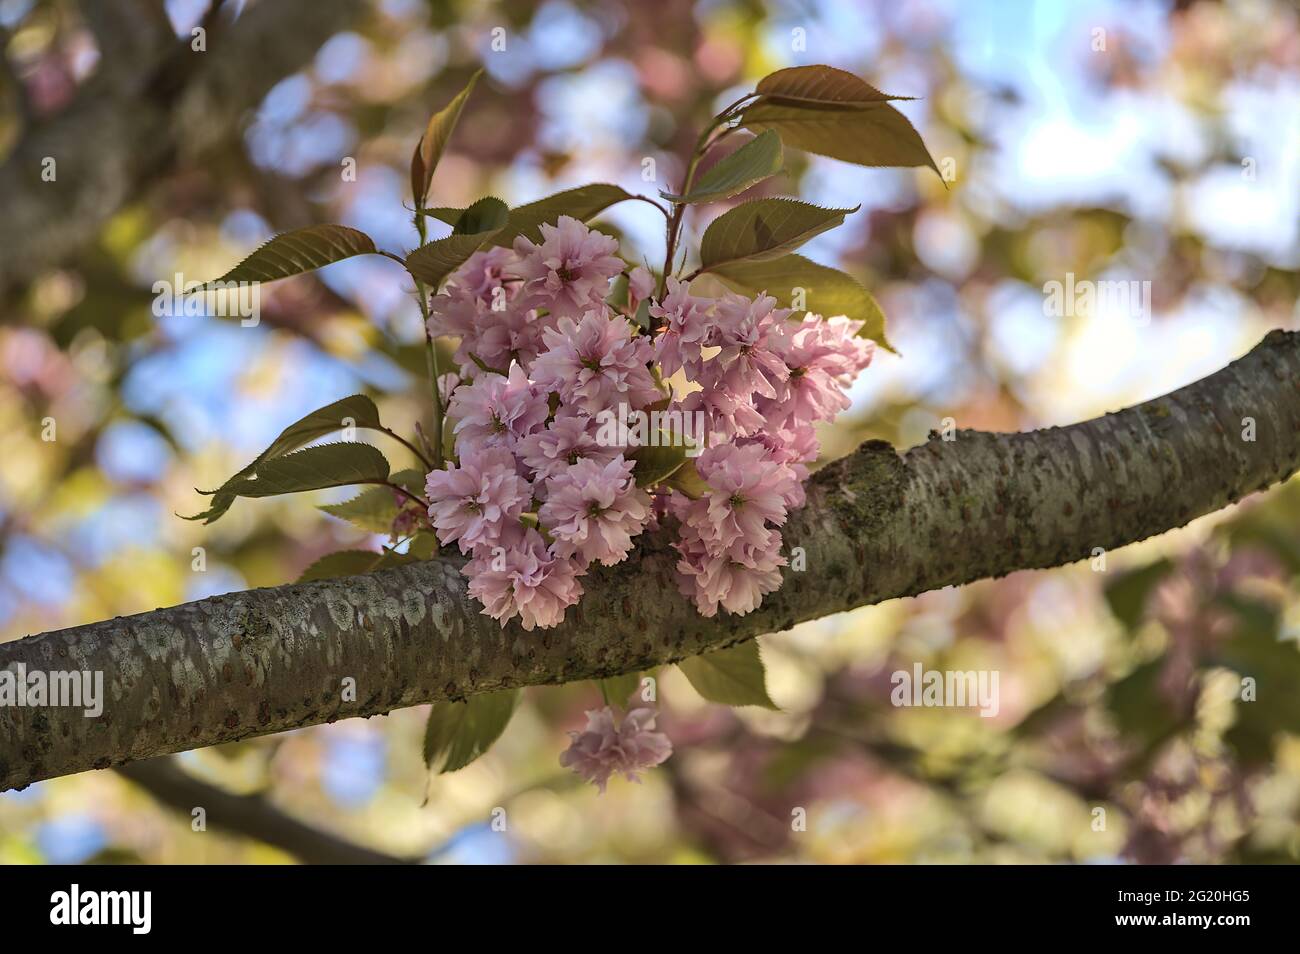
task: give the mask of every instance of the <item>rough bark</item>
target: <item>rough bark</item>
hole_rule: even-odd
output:
[[[101,67],[64,111],[27,129],[0,169],[0,294],[69,259],[96,237],[108,219],[174,165],[178,156],[193,158],[224,148],[241,148],[237,140],[243,119],[277,82],[308,64],[321,45],[362,10],[359,0],[277,0],[253,4],[232,24],[210,22],[205,52],[192,50],[189,38],[177,39],[160,19],[142,14],[138,0],[96,0],[86,5],[88,22],[104,50]],[[47,157],[56,161],[54,182],[41,178]]]
[[[1300,467],[1300,334],[1278,331],[1224,370],[1162,398],[1079,424],[1013,435],[959,431],[950,442],[937,437],[901,456],[885,443],[871,442],[819,472],[808,484],[808,502],[784,528],[785,548],[804,547],[806,570],[786,570],[784,585],[749,616],[705,619],[676,590],[668,536],[651,534],[627,562],[589,575],[584,598],[555,630],[524,632],[515,622],[503,629],[468,598],[456,559],[443,558],[365,576],[255,590],[45,634],[0,645],[0,667],[104,671],[106,703],[102,718],[84,718],[78,709],[0,708],[0,790],[45,778],[303,726],[504,688],[607,676],[673,662],[850,608],[1023,569],[1057,566],[1167,531],[1283,479]],[[343,680],[355,679],[356,702],[344,702]],[[1255,421],[1255,441],[1243,440],[1244,418]]]

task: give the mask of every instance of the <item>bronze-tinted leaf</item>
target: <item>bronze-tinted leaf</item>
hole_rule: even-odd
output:
[[[422,208],[436,167],[455,128],[462,110],[482,72],[476,71],[465,86],[444,109],[434,114],[429,120],[424,133],[417,145],[411,163],[411,179],[413,198],[417,208]]]
[[[744,110],[740,123],[754,131],[775,130],[786,145],[833,158],[869,167],[909,167],[926,166],[939,171],[920,136],[907,118],[887,102],[845,105],[777,99],[761,99]]]
[[[913,98],[883,93],[852,73],[825,65],[808,65],[787,68],[776,71],[763,78],[757,85],[756,92],[767,97],[799,102],[849,104],[863,104]]]

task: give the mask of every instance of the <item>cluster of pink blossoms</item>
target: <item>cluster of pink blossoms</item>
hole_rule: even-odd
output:
[[[611,306],[612,281],[627,270],[615,240],[562,216],[556,226],[543,225],[541,244],[519,237],[512,249],[496,248],[474,254],[432,301],[429,329],[434,336],[458,336],[457,372],[439,381],[455,431],[455,463],[428,475],[429,518],[441,541],[472,557],[464,568],[470,591],[502,625],[517,615],[525,629],[555,626],[583,593],[581,581],[592,561],[611,566],[626,558],[640,532],[670,518],[678,525],[679,583],[703,614],[748,613],[781,583],[781,528],[790,510],[803,505],[803,482],[819,451],[812,424],[831,419],[850,404],[844,391],[871,360],[874,345],[856,335],[859,323],[810,315],[797,322],[768,295],[711,299],[692,295],[689,283],[669,279],[663,301],[653,301],[653,277],[640,266],[627,273],[627,294]],[[625,434],[611,441],[601,419],[621,413],[653,412],[699,422],[703,449],[693,463],[708,490],[695,499],[663,486],[637,486],[633,445]],[[640,329],[632,318],[647,300],[652,329]]]

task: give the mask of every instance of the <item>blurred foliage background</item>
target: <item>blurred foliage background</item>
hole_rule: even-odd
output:
[[[426,412],[418,312],[396,264],[369,256],[264,289],[262,324],[152,314],[154,281],[218,276],[269,234],[321,221],[356,225],[391,249],[412,247],[406,165],[428,112],[446,102],[480,64],[487,71],[436,174],[430,205],[463,205],[486,193],[516,204],[589,181],[610,181],[646,195],[676,185],[699,123],[776,67],[832,63],[915,101],[901,103],[952,182],[920,170],[870,170],[787,150],[787,172],[757,190],[863,210],[805,250],[860,277],[883,303],[900,356],[880,353],[854,392],[855,405],[823,438],[828,459],[871,437],[908,448],[943,426],[1014,430],[1072,422],[1154,396],[1220,368],[1273,328],[1300,326],[1300,14],[1289,0],[1210,2],[879,0],[437,2],[368,0],[303,70],[278,81],[234,139],[199,162],[179,156],[60,266],[32,276],[0,302],[0,638],[7,639],[244,588],[285,583],[327,551],[379,543],[312,507],[348,493],[240,502],[212,528],[177,519],[304,412],[360,389],[376,397],[387,423],[405,432]],[[639,786],[616,780],[602,797],[558,767],[558,755],[600,693],[589,683],[531,692],[498,746],[463,772],[429,779],[419,756],[423,710],[323,726],[178,757],[190,776],[337,836],[396,856],[454,862],[1167,862],[1300,860],[1300,488],[1295,481],[1181,530],[1084,564],[893,601],[761,639],[778,713],[705,705],[676,670],[659,673],[660,721],[677,753]],[[0,795],[0,862],[289,862],[293,852],[192,821],[114,772],[93,772]],[[0,0],[0,158],[35,124],[60,115],[94,77],[101,54],[76,2]],[[919,662],[927,668],[999,670],[1001,711],[891,708],[889,674]],[[1154,312],[1149,321],[1100,307],[1062,318],[1045,316],[1043,284],[1075,278],[1150,281]],[[662,258],[662,221],[650,207],[628,202],[601,218],[652,263]],[[174,0],[164,6],[176,36],[187,39],[208,3]],[[1256,679],[1256,701],[1241,701],[1241,676]],[[44,419],[56,421],[57,441],[42,441]]]

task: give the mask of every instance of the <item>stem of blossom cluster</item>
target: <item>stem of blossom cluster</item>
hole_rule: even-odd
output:
[[[720,125],[728,122],[738,108],[757,94],[749,93],[734,102],[713,118],[700,134],[687,167],[680,193],[684,198],[689,192],[700,161],[710,149],[733,131],[735,127],[728,128],[715,138],[709,139]],[[687,203],[674,201],[672,213],[668,218],[665,260],[656,298],[663,299],[668,276],[671,272]],[[691,277],[699,274],[698,269]]]
[[[433,437],[433,469],[442,469],[444,461],[442,443],[444,427],[444,415],[438,381],[440,375],[436,347],[428,325],[430,315],[424,284],[417,279],[415,283],[419,306],[424,326],[426,342],[426,361],[435,413],[435,425]],[[421,209],[417,208],[414,220],[421,246],[426,243],[426,227]]]

